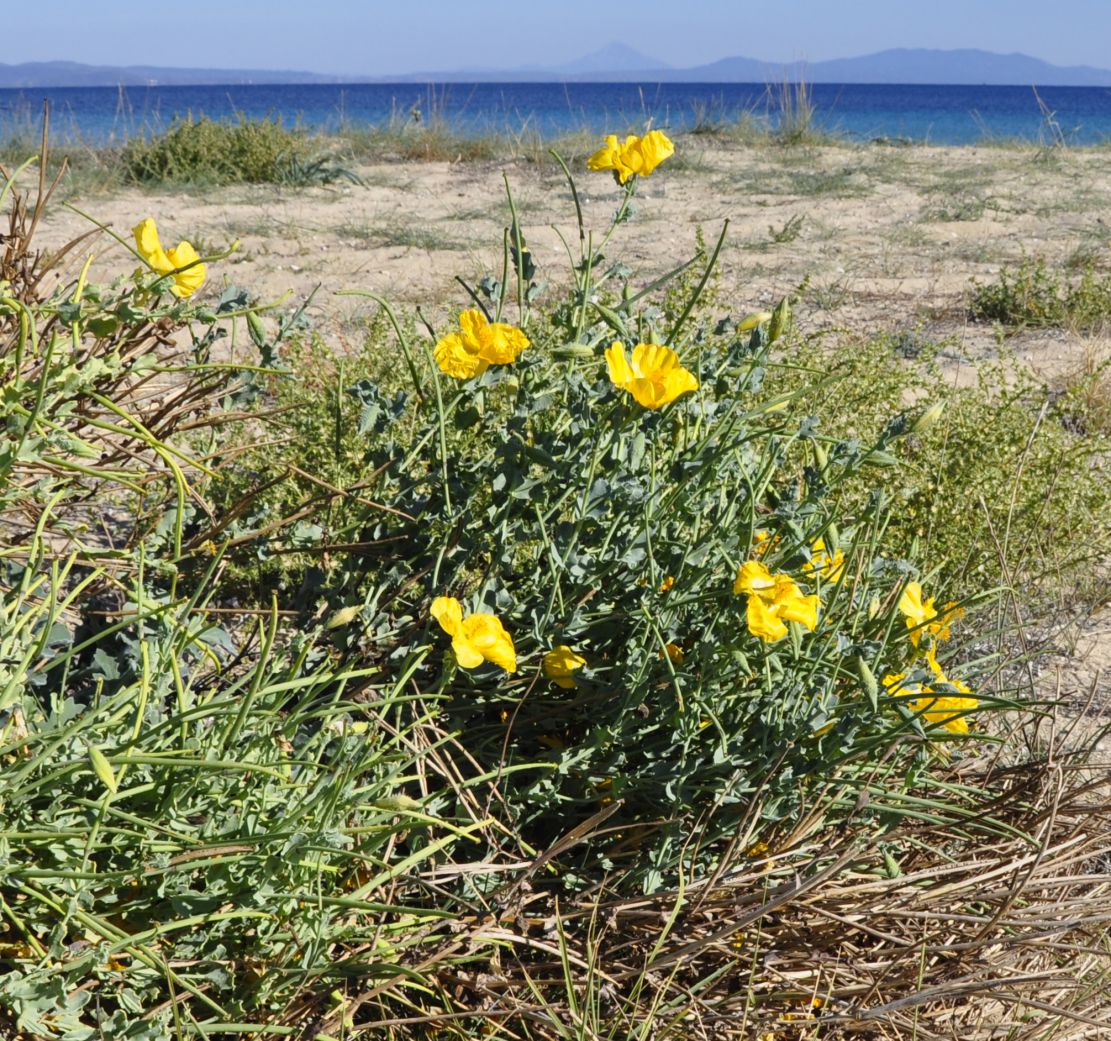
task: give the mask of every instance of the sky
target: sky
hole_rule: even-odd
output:
[[[978,48],[1004,53],[1018,51],[1061,65],[1111,66],[1111,0],[716,0],[321,0],[191,0],[187,5],[130,0],[38,0],[34,3],[11,3],[3,15],[3,62],[70,60],[92,64],[299,70],[373,77],[407,72],[562,64],[617,40],[677,68],[736,55],[768,61],[807,62],[864,54],[891,47]]]

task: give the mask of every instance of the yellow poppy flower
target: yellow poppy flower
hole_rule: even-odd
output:
[[[436,597],[431,606],[430,613],[446,633],[452,637],[452,647],[459,665],[464,668],[476,668],[484,661],[490,661],[511,674],[517,671],[515,648],[512,639],[498,618],[489,613],[474,613],[464,618],[460,601],[451,597]]]
[[[927,661],[938,682],[952,687],[959,693],[955,695],[937,692],[932,684],[905,683],[905,673],[884,675],[883,682],[891,693],[907,697],[911,710],[920,715],[930,724],[943,727],[954,733],[967,734],[969,730],[967,715],[978,707],[979,703],[966,683],[958,679],[948,679],[932,654],[927,654]]]
[[[674,144],[662,131],[654,130],[641,137],[629,134],[623,143],[619,143],[616,135],[608,135],[602,147],[587,160],[588,168],[595,171],[613,170],[619,182],[624,185],[632,176],[648,176],[661,163],[674,153]]]
[[[945,604],[940,615],[934,605],[934,598],[923,599],[923,591],[919,582],[908,582],[898,603],[899,609],[904,616],[907,628],[911,630],[908,636],[915,647],[919,646],[922,632],[927,632],[939,640],[949,640],[951,623],[963,616],[964,611],[954,600]]]
[[[625,164],[623,156],[623,146],[618,144],[617,135],[608,135],[605,139],[603,146],[588,159],[587,165],[590,170],[596,171],[613,170],[621,183],[625,184],[632,175],[632,170]],[[626,140],[635,140],[632,135]]]
[[[787,574],[773,574],[761,561],[751,560],[745,562],[738,571],[733,586],[733,593],[748,595],[746,621],[750,632],[768,642],[775,642],[787,635],[786,621],[793,621],[812,631],[816,628],[820,601],[816,595],[804,595],[795,581]]]
[[[832,583],[839,581],[844,571],[844,555],[840,549],[830,555],[823,538],[819,538],[811,545],[811,560],[804,573],[810,576],[819,576],[825,581]]]
[[[586,665],[586,660],[566,645],[558,645],[544,655],[542,662],[543,674],[558,686],[564,689],[575,689],[577,684],[573,677],[573,673]]]
[[[482,374],[491,364],[511,364],[530,343],[522,331],[505,323],[489,323],[482,311],[471,309],[462,312],[459,317],[460,331],[449,334],[439,340],[434,349],[434,357],[441,371],[457,379],[467,379]]]
[[[644,408],[655,410],[667,405],[683,394],[697,389],[699,385],[695,376],[681,365],[677,353],[664,345],[639,344],[633,349],[631,361],[627,360],[623,345],[615,341],[605,353],[610,380],[619,388],[625,390]]]
[[[913,581],[906,584],[897,607],[904,616],[907,628],[911,630],[909,637],[915,648],[919,645],[923,627],[931,620],[936,617],[933,598],[923,600],[923,592],[920,583]]]
[[[187,241],[182,241],[174,248],[165,251],[160,242],[155,222],[147,217],[132,229],[138,252],[152,269],[160,275],[173,275],[173,284],[170,288],[172,293],[180,298],[187,298],[203,285],[206,275],[206,269],[193,246]]]

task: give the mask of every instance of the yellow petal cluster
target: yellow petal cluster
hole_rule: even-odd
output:
[[[458,379],[467,379],[482,374],[491,364],[510,364],[531,344],[521,329],[502,323],[490,323],[481,311],[473,309],[462,312],[459,317],[460,331],[448,334],[436,343],[433,356],[442,372]]]
[[[182,241],[174,248],[165,251],[160,242],[155,221],[148,217],[132,228],[138,252],[153,270],[161,275],[173,275],[173,284],[170,288],[172,293],[179,298],[187,298],[203,285],[206,277],[206,266],[199,262],[199,257],[193,246],[187,241]]]
[[[843,552],[839,549],[830,555],[823,538],[819,538],[811,545],[811,557],[809,565],[803,571],[808,577],[817,576],[827,582],[834,583],[839,581],[844,572],[844,559]]]
[[[951,623],[962,616],[964,612],[954,601],[945,604],[940,615],[934,605],[934,598],[923,599],[923,591],[920,583],[912,581],[907,584],[898,603],[899,610],[904,615],[906,626],[910,630],[909,637],[915,647],[919,646],[923,631],[928,633],[938,640],[949,639]]]
[[[909,707],[932,725],[941,726],[954,733],[967,734],[969,730],[967,714],[977,709],[979,702],[965,682],[948,678],[932,653],[928,653],[925,658],[935,679],[929,683],[906,683],[906,673],[884,675],[883,682],[889,692],[909,699]],[[942,684],[952,688],[958,693],[954,694],[936,691],[936,685]]]
[[[655,410],[667,405],[683,394],[697,389],[699,385],[695,376],[681,365],[677,353],[667,346],[638,343],[632,352],[631,363],[626,357],[624,347],[620,342],[614,342],[605,352],[609,376],[614,385],[628,392],[644,408]]]
[[[459,665],[464,668],[476,668],[484,661],[489,661],[510,673],[517,672],[516,656],[513,641],[500,620],[494,615],[486,613],[474,613],[464,618],[460,601],[451,597],[436,597],[431,606],[430,613],[446,633],[452,637],[452,647]]]
[[[543,656],[542,667],[544,675],[558,686],[564,689],[577,689],[577,683],[573,677],[573,673],[586,665],[586,659],[575,653],[568,645],[558,645]]]
[[[783,573],[773,574],[760,560],[749,560],[740,567],[734,582],[733,593],[748,595],[746,619],[749,632],[767,642],[775,642],[787,635],[786,621],[794,621],[812,631],[816,628],[820,603],[817,595],[805,595],[791,576]]]
[[[616,135],[607,135],[604,145],[587,160],[588,168],[595,171],[613,170],[619,182],[624,185],[632,176],[648,176],[661,163],[674,153],[674,144],[662,131],[654,130],[641,137],[629,134],[623,143],[619,143]]]

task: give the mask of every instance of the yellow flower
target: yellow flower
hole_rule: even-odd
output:
[[[674,587],[675,581],[674,576],[668,575],[661,584],[659,588],[659,593],[667,593]]]
[[[920,713],[930,724],[943,726],[954,733],[967,734],[969,730],[967,714],[979,707],[977,698],[940,695],[916,699],[911,701],[910,705],[913,711]]]
[[[681,665],[685,659],[685,653],[680,645],[674,642],[670,642],[658,653],[661,658],[666,655],[673,665]]]
[[[452,638],[452,645],[458,664],[464,668],[476,668],[484,661],[490,661],[511,674],[517,671],[515,650],[512,639],[498,618],[489,613],[475,613],[463,618],[461,603],[457,599],[449,597],[437,597],[431,604],[430,614]]]
[[[840,549],[830,555],[823,538],[819,538],[812,544],[810,565],[803,572],[809,576],[817,576],[830,583],[835,583],[839,581],[844,571],[844,556]]]
[[[155,222],[147,217],[132,229],[138,251],[151,268],[160,275],[173,275],[173,284],[170,288],[173,294],[184,299],[193,294],[205,281],[206,269],[193,246],[187,241],[181,241],[174,249],[164,250],[160,242]]]
[[[632,176],[648,176],[661,163],[674,153],[674,145],[662,131],[654,130],[642,137],[628,135],[623,143],[619,144],[616,135],[607,135],[603,147],[588,159],[588,168],[595,171],[613,170],[619,182],[624,185]]]
[[[697,389],[699,385],[695,376],[681,365],[677,354],[667,346],[639,344],[633,349],[631,363],[626,358],[623,344],[615,341],[605,353],[610,380],[619,388],[628,391],[642,407],[654,410],[665,406],[683,394]]]
[[[899,609],[904,616],[907,628],[911,630],[909,637],[914,646],[918,647],[923,629],[939,640],[949,639],[951,623],[962,616],[964,611],[954,600],[945,604],[940,617],[934,605],[934,598],[923,599],[922,586],[917,582],[908,582],[898,603]]]
[[[558,645],[544,655],[542,662],[543,671],[545,676],[550,679],[558,686],[565,689],[576,689],[577,684],[573,677],[573,673],[586,665],[586,660],[566,645]]]
[[[957,691],[957,695],[938,692],[933,684],[906,683],[904,673],[884,675],[883,682],[890,692],[909,698],[909,707],[932,725],[941,726],[954,733],[967,734],[969,730],[967,715],[978,707],[979,703],[966,683],[958,679],[948,679],[932,653],[927,653],[927,661],[935,677],[935,683],[947,685]]]
[[[909,635],[912,643],[916,648],[919,644],[922,629],[928,622],[936,617],[933,598],[923,601],[922,594],[922,586],[917,582],[913,581],[906,584],[898,604],[899,611],[904,615],[907,628],[911,630]]]
[[[442,372],[458,379],[466,379],[482,374],[491,364],[511,364],[530,343],[522,331],[505,323],[490,323],[480,310],[471,309],[460,313],[460,332],[448,334],[436,343],[433,356]]]
[[[744,563],[738,571],[733,587],[733,593],[747,595],[746,623],[750,632],[767,642],[775,642],[787,635],[786,621],[793,621],[812,631],[817,627],[819,599],[816,595],[804,595],[795,581],[787,574],[772,574],[763,562],[751,560]]]

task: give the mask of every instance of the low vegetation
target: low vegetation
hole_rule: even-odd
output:
[[[1002,267],[995,282],[973,282],[969,311],[974,320],[997,322],[1007,327],[1056,326],[1084,330],[1101,330],[1111,321],[1111,276],[1090,258],[1082,258],[1078,273],[1053,269],[1043,257],[1025,257],[1016,264]]]
[[[790,296],[765,312],[732,314],[714,290],[722,238],[647,285],[615,258],[639,182],[667,175],[672,143],[659,132],[597,149],[583,174],[614,197],[612,222],[592,233],[579,212],[578,176],[557,157],[577,219],[565,293],[548,289],[509,193],[501,268],[461,288],[457,318],[437,328],[354,286],[376,309],[360,353],[329,350],[297,310],[261,309],[244,290],[213,290],[226,254],[162,247],[153,224],[136,213],[134,274],[101,284],[84,239],[47,255],[32,240],[53,189],[33,164],[0,173],[11,226],[0,260],[0,771],[0,1033],[13,1039],[116,1037],[145,1041],[266,1037],[742,1038],[855,1036],[1075,1039],[1106,1018],[1111,803],[1086,764],[1094,737],[1065,741],[1041,722],[1059,710],[1024,672],[1016,602],[1076,569],[1096,581],[1111,514],[1094,409],[1078,394],[1067,408],[1003,361],[969,389],[947,389],[934,366],[946,346],[881,336],[834,360],[794,331]],[[193,128],[151,169],[178,168]],[[245,145],[278,157],[281,136]]]

